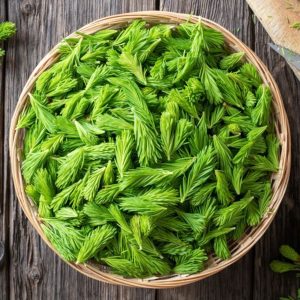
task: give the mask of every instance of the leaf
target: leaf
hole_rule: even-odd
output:
[[[201,69],[200,70],[200,75],[201,81],[204,86],[207,98],[210,104],[215,104],[213,105],[221,104],[223,100],[223,96],[213,75],[212,71],[207,65],[203,65]]]
[[[102,205],[97,205],[97,204],[93,202],[89,202],[84,205],[83,209],[83,213],[87,216],[88,224],[94,227],[106,224],[107,222],[114,221],[114,219],[106,207]]]
[[[86,184],[83,189],[82,193],[86,200],[91,201],[93,201],[96,195],[96,194],[100,187],[101,179],[102,179],[106,168],[104,167],[103,167],[96,170],[89,176]]]
[[[161,139],[163,151],[164,151],[167,158],[169,161],[171,158],[171,156],[174,150],[174,136],[175,122],[175,118],[168,112],[166,111],[161,114],[160,121],[160,127]]]
[[[215,166],[215,159],[212,147],[205,147],[197,156],[196,160],[193,165],[188,175],[184,175],[183,181],[180,187],[181,202],[183,202],[189,197],[193,195],[199,188],[202,184],[206,182],[211,175]]]
[[[122,275],[126,275],[130,277],[142,277],[143,275],[139,267],[132,262],[127,259],[126,259],[119,257],[105,257],[107,258],[102,258],[103,261],[112,268],[114,273]]]
[[[195,162],[196,158],[194,157],[183,157],[185,158],[180,158],[174,161],[166,162],[159,165],[163,170],[167,171],[171,172],[165,180],[169,180],[172,181],[177,178],[186,173],[193,164]]]
[[[143,239],[149,235],[152,229],[152,225],[151,220],[147,215],[135,215],[131,218],[130,222],[130,226],[134,237],[138,245],[140,250],[144,249],[143,248]]]
[[[147,84],[147,83],[144,71],[143,71],[141,63],[138,60],[137,55],[133,55],[127,52],[125,52],[123,51],[120,56],[119,58],[119,62],[123,67],[131,72],[138,80],[140,82],[145,85]]]
[[[78,252],[82,245],[84,238],[83,234],[80,230],[76,229],[67,222],[49,218],[43,220],[44,224],[41,225],[46,236],[54,246],[59,252],[62,257],[68,261],[73,261],[76,259]]]
[[[215,253],[220,259],[225,260],[230,258],[231,254],[229,249],[228,246],[226,238],[226,236],[224,235],[217,237],[214,240],[214,249]]]
[[[201,249],[194,249],[196,250],[192,250],[188,253],[177,258],[176,265],[172,271],[176,274],[193,274],[199,272],[204,269],[204,262],[207,258],[205,251]]]
[[[131,234],[132,232],[130,226],[129,226],[123,213],[120,211],[118,206],[114,204],[113,204],[109,206],[108,210],[110,214],[111,214],[114,219],[114,221],[118,223],[118,225],[122,230],[124,232],[127,234]]]
[[[121,135],[117,136],[116,141],[116,156],[115,161],[116,159],[116,165],[121,179],[124,175],[124,172],[128,170],[132,165],[132,163],[131,156],[134,144],[133,138],[131,133],[129,132],[131,131],[122,131]]]
[[[156,184],[162,183],[164,179],[173,174],[171,171],[168,171],[163,169],[157,168],[142,167],[134,169],[125,172],[122,180],[120,183],[121,190],[130,187],[141,187],[150,186]]]
[[[133,125],[121,118],[117,118],[112,116],[108,114],[98,115],[96,122],[96,126],[100,129],[107,131],[113,131],[119,133],[124,130],[133,130]]]
[[[188,213],[180,211],[177,211],[178,215],[187,223],[188,223],[192,230],[197,234],[202,234],[205,229],[206,225],[206,221],[204,215],[200,213]]]
[[[78,173],[82,170],[84,163],[85,158],[84,153],[84,149],[80,148],[69,153],[67,156],[63,157],[63,160],[59,168],[58,172],[58,176],[56,182],[57,187],[62,188],[64,188],[73,183],[78,177]]]
[[[197,125],[195,127],[190,138],[189,143],[192,155],[197,155],[204,147],[208,146],[209,140],[208,134],[207,129],[208,131],[206,120],[206,116],[204,112],[203,112],[202,116],[199,121]]]
[[[99,142],[98,138],[85,127],[81,124],[75,120],[74,123],[78,132],[79,137],[83,143],[84,143],[87,145],[95,145]]]
[[[259,209],[261,218],[263,218],[267,211],[272,197],[272,188],[270,183],[268,182],[266,182],[263,187],[263,189],[260,195],[259,202]]]
[[[216,184],[214,183],[208,183],[205,185],[201,186],[197,193],[195,193],[191,200],[191,204],[194,206],[202,205],[210,199],[212,194],[216,188]]]
[[[253,147],[255,143],[254,141],[249,141],[239,149],[238,153],[233,157],[233,163],[236,164],[240,164],[244,163],[244,161],[248,158]]]
[[[279,249],[280,252],[282,256],[294,262],[300,262],[300,254],[294,249],[288,245],[281,245]]]
[[[185,119],[180,119],[177,123],[174,139],[174,148],[173,152],[177,151],[181,146],[185,144],[187,139],[190,135],[193,127],[191,123]]]
[[[273,272],[280,273],[284,273],[292,271],[300,271],[300,270],[299,266],[292,264],[293,263],[284,262],[277,260],[273,260],[270,265],[270,267]]]
[[[108,84],[107,84],[103,86],[102,86],[100,90],[95,96],[93,99],[93,108],[91,114],[91,119],[94,120],[100,115],[103,114],[107,106],[112,100],[118,90],[117,88],[112,87]]]
[[[29,183],[34,175],[37,169],[38,169],[43,166],[49,154],[49,150],[44,150],[46,151],[36,152],[32,152],[28,154],[22,164],[22,173],[26,182]]]
[[[41,103],[31,94],[29,94],[30,102],[38,120],[42,121],[41,122],[50,133],[54,133],[56,130],[56,121],[54,115],[48,110],[46,106]]]
[[[259,89],[258,87],[257,93],[258,101],[256,105],[253,109],[251,113],[251,117],[254,123],[261,126],[262,125],[267,125],[269,124],[269,120],[271,105],[272,97],[271,92],[269,87],[264,85],[260,85]]]
[[[228,227],[228,224],[236,223],[236,218],[238,219],[243,210],[250,204],[254,197],[248,194],[242,199],[234,202],[228,206],[220,209],[217,213],[215,219],[215,221],[216,225],[221,226],[225,226],[225,223]]]
[[[230,190],[229,187],[229,185],[225,175],[222,171],[218,170],[215,170],[215,173],[217,181],[216,188],[217,198],[220,203],[224,205],[229,205],[234,199],[233,195]]]
[[[169,188],[167,189],[151,189],[143,193],[134,196],[128,197],[120,197],[119,200],[121,201],[119,205],[121,209],[127,211],[132,212],[136,212],[142,214],[156,214],[164,210],[169,206],[175,206],[179,202],[179,198],[176,190]]]
[[[114,184],[103,187],[98,193],[97,193],[94,201],[98,204],[110,203],[111,202],[117,197],[120,192],[121,189],[119,184]]]
[[[242,184],[243,183],[244,169],[243,165],[236,165],[233,167],[232,178],[232,184],[238,196],[239,194],[240,196]]]
[[[240,62],[245,55],[245,53],[243,52],[237,52],[224,57],[220,62],[220,65],[221,69],[227,70],[235,68]]]
[[[120,86],[121,85],[127,101],[128,101],[134,113],[134,132],[136,140],[136,145],[140,163],[143,166],[148,166],[149,164],[156,163],[161,156],[160,153],[160,146],[158,141],[157,134],[154,121],[153,116],[150,112],[146,102],[142,93],[137,84],[128,80],[116,80],[110,79],[111,82],[116,84]]]
[[[56,192],[56,190],[53,182],[51,177],[46,169],[38,169],[34,177],[34,185],[37,192],[43,196],[47,204],[50,204]]]
[[[82,263],[92,257],[105,246],[106,246],[115,235],[116,234],[116,230],[113,226],[109,225],[104,225],[95,229],[86,237],[82,246],[78,254],[76,263]]]
[[[168,97],[169,101],[173,101],[177,103],[181,108],[193,117],[196,118],[198,118],[198,113],[194,104],[190,102],[188,98],[181,92],[177,89],[172,89],[169,94]]]
[[[232,177],[232,154],[230,150],[224,142],[218,136],[214,135],[213,138],[213,142],[217,157],[218,157],[220,167],[225,173],[228,179]]]
[[[115,178],[113,165],[111,161],[112,160],[108,161],[107,165],[106,165],[103,177],[103,184],[105,185],[109,185],[113,183],[115,179]]]
[[[245,77],[247,81],[255,87],[258,87],[262,82],[262,80],[255,66],[250,63],[244,63],[240,69],[240,72],[244,79]]]
[[[1,22],[0,25],[0,39],[1,41],[5,40],[9,38],[16,33],[16,25],[12,22],[7,21],[5,22]]]

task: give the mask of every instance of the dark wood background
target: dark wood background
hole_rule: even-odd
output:
[[[267,46],[269,37],[254,16],[244,0],[47,0],[0,0],[0,20],[10,20],[17,24],[18,32],[16,36],[4,45],[8,53],[0,65],[0,142],[0,239],[3,243],[5,252],[4,259],[0,265],[0,300],[13,299],[54,299],[125,299],[132,300],[205,299],[239,299],[272,300],[284,295],[295,295],[296,287],[300,285],[293,275],[280,276],[271,272],[268,266],[270,260],[278,256],[278,247],[283,243],[288,243],[300,249],[299,229],[300,225],[300,208],[299,204],[300,178],[300,84],[284,61]],[[279,85],[291,125],[293,153],[291,178],[287,193],[276,217],[266,234],[246,256],[228,269],[206,280],[181,288],[165,290],[153,290],[118,287],[92,280],[74,271],[57,257],[41,240],[23,214],[15,196],[10,173],[8,145],[8,136],[10,120],[22,88],[33,69],[44,55],[61,39],[81,26],[98,18],[114,14],[141,10],[161,10],[181,12],[204,16],[219,23],[231,31],[253,49],[268,66]]]

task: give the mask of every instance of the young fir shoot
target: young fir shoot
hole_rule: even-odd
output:
[[[0,41],[3,41],[9,38],[15,34],[16,32],[16,27],[14,23],[10,22],[4,22],[0,23]],[[0,57],[1,57],[5,55],[5,50],[1,48],[0,49]]]
[[[110,267],[113,273],[131,277],[144,277],[174,274],[191,274],[202,271],[209,254],[213,254],[222,259],[230,258],[230,240],[239,238],[249,226],[256,226],[267,213],[272,196],[271,174],[279,169],[280,144],[273,129],[271,109],[272,96],[269,87],[263,83],[258,71],[251,63],[245,61],[244,53],[229,53],[222,34],[199,23],[195,24],[185,23],[177,26],[148,24],[138,19],[122,29],[100,31],[92,35],[82,34],[76,39],[67,39],[59,48],[60,55],[55,63],[39,76],[18,121],[18,128],[25,131],[22,161],[22,172],[26,187],[26,193],[36,206],[46,236],[64,259],[79,263],[87,263],[92,260]],[[3,32],[0,24],[0,40],[14,32],[10,24]],[[295,255],[290,251],[289,258]]]

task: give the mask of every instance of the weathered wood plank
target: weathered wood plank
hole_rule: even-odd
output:
[[[177,12],[202,16],[217,22],[232,32],[245,43],[250,46],[254,45],[254,40],[252,18],[251,12],[246,3],[242,0],[224,0],[220,1],[216,0],[208,0],[204,1],[198,0],[188,0],[184,1],[176,0],[160,0],[160,10],[172,11]]]
[[[252,280],[253,250],[236,264],[218,274],[203,281],[193,284],[189,286],[176,289],[158,291],[158,299],[211,299],[252,299]],[[215,0],[208,1],[192,0],[184,1],[162,0],[160,3],[160,10],[174,11],[191,14],[199,15],[210,19],[219,23],[232,32],[249,46],[254,46],[253,26],[251,13],[244,1],[240,0],[227,0],[223,1]]]
[[[47,246],[42,242],[23,214],[17,202],[12,184],[9,180],[7,142],[10,119],[20,93],[30,73],[43,56],[63,37],[87,23],[101,17],[117,13],[139,10],[155,10],[155,1],[103,0],[87,0],[83,1],[77,0],[72,1],[68,0],[40,1],[28,0],[24,1],[10,0],[8,6],[8,17],[17,24],[18,32],[16,39],[11,44],[11,49],[7,55],[5,90],[5,102],[4,106],[5,112],[4,178],[8,181],[5,191],[5,203],[10,205],[10,243],[9,247],[11,259],[10,270],[10,299],[17,299],[100,299],[155,299],[155,291],[121,288],[91,280],[71,269],[49,250]]]
[[[241,300],[241,299],[245,300],[252,299],[252,261],[253,263],[252,255],[248,254],[238,262],[230,267],[219,273],[202,281],[182,287],[174,289],[162,290],[158,290],[157,295],[157,300],[180,300],[185,299],[202,300],[206,299],[213,300]]]
[[[274,221],[269,229],[262,239],[256,244],[255,251],[254,287],[253,289],[254,295],[253,299],[257,300],[264,299],[279,299],[280,296],[296,295],[296,287],[300,288],[299,280],[296,279],[294,274],[280,275],[272,273],[268,266],[272,259],[279,257],[278,249],[281,244],[289,244],[300,250],[299,230],[300,226],[300,208],[299,204],[300,198],[299,172],[300,166],[300,131],[299,122],[300,108],[299,104],[300,94],[300,83],[296,78],[293,73],[284,60],[266,45],[270,39],[258,20],[255,26],[255,34],[256,38],[255,51],[260,58],[265,62],[279,86],[289,119],[292,137],[292,167],[290,181],[288,189],[278,213]]]
[[[3,180],[3,154],[4,150],[2,142],[4,138],[4,109],[3,104],[0,107],[0,139],[1,143],[0,152],[0,178],[1,176],[0,185],[0,244],[0,299],[7,299],[9,292],[9,253],[8,255],[9,235],[8,222],[9,214],[8,210],[9,206],[5,200],[4,202],[3,191],[3,186],[6,184]],[[1,104],[4,102],[4,96],[5,74],[5,59],[0,59],[0,102]],[[6,2],[1,0],[0,5],[0,22],[5,21],[7,16],[6,15]]]

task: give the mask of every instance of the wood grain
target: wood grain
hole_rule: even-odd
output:
[[[257,300],[264,299],[279,299],[280,296],[296,295],[296,289],[300,287],[300,280],[295,278],[295,274],[289,274],[281,276],[272,272],[268,266],[269,262],[273,259],[279,257],[278,249],[281,244],[289,244],[300,250],[299,227],[300,229],[300,208],[299,204],[300,198],[299,172],[300,168],[300,131],[299,120],[300,106],[299,102],[300,96],[300,83],[286,63],[280,56],[267,46],[270,39],[258,20],[255,25],[255,37],[256,35],[255,51],[258,55],[268,66],[279,86],[288,116],[289,116],[292,138],[292,167],[289,186],[279,211],[274,221],[265,235],[255,246],[254,284],[253,287],[254,295],[253,299]]]
[[[300,54],[300,31],[296,29],[290,27],[293,23],[299,22],[300,12],[300,2],[297,0],[290,0],[286,1],[278,0],[247,0],[247,1],[270,36],[272,38],[273,42],[281,46],[289,49]]]
[[[8,298],[9,288],[9,253],[8,248],[9,242],[8,238],[9,234],[8,221],[8,211],[9,203],[5,201],[4,197],[0,197],[0,299],[4,299]],[[3,180],[4,170],[4,165],[3,154],[5,150],[3,146],[5,121],[4,123],[4,108],[2,104],[0,107],[0,139],[1,143],[0,150],[0,195],[3,195],[4,193],[3,189],[5,185],[5,181]],[[0,102],[3,103],[4,101],[5,69],[5,59],[0,59]],[[6,3],[2,1],[0,3],[0,20],[6,20]],[[1,47],[6,45],[2,44]]]
[[[200,299],[205,300],[222,299],[226,300],[243,299],[279,299],[279,296],[294,294],[297,282],[293,276],[279,276],[272,273],[268,268],[269,261],[278,255],[278,246],[283,243],[289,243],[300,249],[299,230],[294,230],[300,226],[300,206],[298,205],[300,196],[299,174],[300,166],[300,137],[299,114],[300,85],[283,60],[267,48],[268,36],[259,23],[253,24],[252,14],[244,0],[160,0],[145,0],[53,0],[49,1],[37,0],[0,0],[0,19],[8,18],[17,23],[18,35],[7,44],[8,51],[4,63],[0,69],[0,97],[2,101],[0,108],[0,138],[2,147],[0,147],[0,192],[3,197],[0,200],[0,240],[4,241],[7,249],[6,262],[0,269],[0,299],[51,299],[120,299],[137,300]],[[293,145],[293,165],[290,184],[285,200],[273,224],[267,233],[250,253],[240,261],[223,272],[196,284],[176,289],[159,291],[118,287],[94,281],[83,276],[71,269],[46,247],[27,221],[18,205],[10,178],[8,150],[8,134],[10,119],[20,92],[30,73],[42,57],[63,37],[85,24],[95,19],[116,13],[139,10],[152,10],[157,8],[200,15],[210,18],[232,31],[258,54],[270,68],[280,87],[289,117],[292,131]]]
[[[10,43],[10,50],[7,54],[4,106],[5,112],[4,176],[7,181],[5,185],[4,202],[9,205],[9,224],[5,224],[5,228],[10,228],[10,242],[9,246],[10,258],[10,289],[4,288],[6,293],[10,292],[10,299],[98,299],[144,299],[151,300],[155,298],[155,290],[129,289],[121,288],[98,282],[87,278],[71,269],[56,256],[40,239],[24,216],[14,195],[12,184],[10,180],[7,144],[10,119],[22,88],[33,69],[45,54],[59,41],[65,36],[87,23],[104,16],[123,12],[141,10],[155,10],[155,2],[151,0],[142,2],[125,0],[100,1],[96,0],[78,0],[72,1],[64,0],[42,1],[26,0],[22,1],[10,0],[8,4],[8,18],[17,23],[18,33],[15,40]],[[0,293],[0,299],[9,299],[7,296],[1,298]]]

